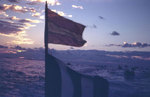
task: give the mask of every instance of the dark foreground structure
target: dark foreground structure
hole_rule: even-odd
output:
[[[46,85],[46,97],[108,97],[109,85],[108,81],[105,79],[101,77],[97,76],[93,76],[85,75],[75,71],[69,67],[64,63],[58,59],[48,54],[46,57],[46,76],[47,76],[45,80],[46,80],[45,87]]]

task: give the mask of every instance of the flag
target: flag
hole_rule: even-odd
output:
[[[60,60],[51,55],[49,55],[48,50],[48,43],[61,44],[66,45],[79,47],[84,45],[86,42],[86,41],[82,39],[83,29],[84,31],[85,26],[81,24],[74,22],[58,15],[47,8],[47,4],[46,2],[45,13],[45,97],[108,97],[108,89],[109,85],[107,80],[102,78],[103,77],[95,76],[90,76],[82,74],[76,71],[69,67],[64,63]]]
[[[48,43],[61,44],[66,45],[79,47],[83,46],[86,42],[86,41],[82,39],[82,36],[85,26],[81,24],[75,22],[71,20],[65,18],[61,16],[47,8],[47,17],[46,21],[48,24]]]
[[[47,75],[45,76],[49,76],[46,79],[46,85],[47,89],[46,93],[46,97],[108,97],[108,89],[109,85],[107,80],[101,77],[97,76],[91,76],[82,74],[74,70],[69,67],[63,62],[55,57],[48,54],[47,57],[46,61]]]

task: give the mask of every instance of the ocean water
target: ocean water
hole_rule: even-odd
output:
[[[150,97],[150,65],[149,61],[146,61],[146,63],[140,64],[136,63],[134,66],[130,64],[128,65],[121,64],[122,69],[118,69],[118,65],[116,65],[108,64],[99,65],[101,64],[95,65],[98,63],[94,64],[96,62],[89,59],[86,60],[84,59],[85,62],[93,63],[93,65],[84,63],[82,59],[79,60],[77,59],[76,65],[72,64],[71,67],[77,71],[78,71],[85,74],[92,75],[98,75],[103,77],[109,81],[109,86],[110,84],[109,91],[109,97]],[[43,59],[41,61],[41,58],[37,59],[27,58],[21,54],[21,56],[13,57],[15,56],[11,57],[5,56],[7,57],[1,57],[0,62],[0,97],[44,97],[44,93],[45,65]],[[131,69],[132,67],[136,67],[135,72],[135,76],[131,78],[125,78],[124,73],[126,68]],[[72,59],[75,59],[73,57],[70,61],[70,63]],[[77,64],[81,62],[83,64]],[[31,55],[30,53],[28,56]],[[61,60],[65,61],[64,59]]]
[[[119,69],[117,68],[119,67],[110,65],[104,66],[106,65],[98,66],[90,66],[86,65],[82,66],[80,65],[78,66],[73,66],[73,68],[80,72],[84,73],[85,74],[94,75],[98,75],[102,77],[103,77],[109,81],[109,97],[150,97],[150,67],[149,65],[137,66],[137,69],[135,71],[135,76],[132,76],[128,78],[126,78],[124,74],[125,70],[123,69]],[[124,69],[126,67],[125,65]],[[129,65],[128,68],[130,68]],[[132,66],[131,67],[132,69]]]
[[[5,58],[0,60],[0,97],[44,97],[44,68],[44,63],[43,61],[31,60],[27,60],[19,58]]]

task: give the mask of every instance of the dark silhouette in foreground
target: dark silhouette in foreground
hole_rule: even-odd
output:
[[[69,67],[64,63],[58,59],[48,54],[46,57],[46,76],[45,83],[46,88],[45,86],[46,92],[45,90],[46,96],[47,97],[108,97],[109,85],[108,81],[105,79],[101,77],[97,76],[91,76],[82,74],[74,70]]]

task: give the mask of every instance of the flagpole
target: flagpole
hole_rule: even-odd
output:
[[[47,93],[48,95],[48,73],[49,69],[48,71],[49,68],[47,68],[48,66],[48,11],[47,0],[45,3],[45,28],[44,39],[45,53],[45,97],[48,97]]]
[[[44,39],[45,49],[45,56],[49,55],[48,54],[48,9],[47,2],[46,0],[45,9],[45,33],[44,37],[45,41]]]

